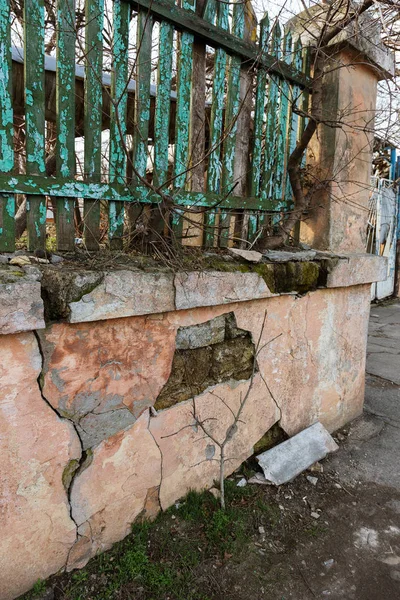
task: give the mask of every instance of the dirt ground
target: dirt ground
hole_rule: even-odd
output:
[[[91,561],[83,571],[54,577],[47,582],[39,582],[33,592],[25,597],[47,600],[104,600],[111,598],[122,600],[310,600],[400,600],[400,302],[372,308],[369,346],[365,411],[361,417],[334,435],[341,449],[322,463],[324,471],[305,472],[294,481],[279,487],[255,485],[237,486],[239,478],[249,476],[248,465],[228,483],[228,510],[224,514],[211,494],[193,495],[160,516],[153,524],[136,525],[132,535],[108,552]]]

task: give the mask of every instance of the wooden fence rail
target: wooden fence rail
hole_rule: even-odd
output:
[[[16,198],[26,197],[28,250],[44,249],[46,244],[46,215],[50,206],[55,215],[57,248],[62,251],[73,250],[77,234],[75,218],[78,204],[83,218],[83,238],[88,250],[98,250],[102,229],[107,228],[110,248],[121,249],[125,235],[142,219],[160,235],[189,240],[193,234],[201,245],[251,244],[269,213],[277,215],[290,206],[291,193],[286,170],[287,159],[305,125],[295,108],[307,109],[310,83],[308,51],[287,31],[283,36],[278,22],[271,23],[266,14],[257,28],[250,2],[229,3],[208,0],[200,15],[194,0],[183,0],[180,7],[171,0],[113,0],[110,15],[105,10],[105,0],[85,0],[85,15],[78,25],[75,0],[56,0],[55,48],[51,57],[44,53],[50,34],[44,0],[24,0],[23,51],[18,55],[17,31],[13,29],[9,0],[0,1],[0,251],[14,250]],[[23,118],[24,132],[23,160],[16,160],[15,117]],[[48,141],[51,122],[55,128],[55,170],[49,174],[46,161],[49,157]]]

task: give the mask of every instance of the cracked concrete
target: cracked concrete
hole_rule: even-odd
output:
[[[363,399],[364,350],[366,341],[366,319],[369,309],[369,289],[367,285],[335,290],[323,289],[299,297],[288,295],[148,315],[75,324],[54,323],[38,333],[37,342],[33,333],[3,336],[1,340],[9,355],[2,376],[11,395],[5,401],[6,426],[18,431],[7,451],[6,484],[15,477],[18,484],[7,492],[8,505],[17,507],[26,493],[23,481],[28,477],[33,481],[48,476],[38,497],[34,496],[35,484],[28,484],[28,501],[22,517],[11,512],[9,532],[17,531],[17,539],[8,537],[1,540],[9,549],[9,563],[3,563],[0,577],[15,571],[12,556],[20,551],[21,561],[17,593],[32,586],[35,581],[65,566],[69,569],[82,567],[96,553],[104,550],[127,535],[133,521],[143,514],[153,516],[160,508],[165,509],[190,490],[211,487],[219,472],[219,450],[193,423],[193,401],[200,419],[209,419],[213,437],[222,441],[232,423],[232,417],[249,385],[248,373],[239,380],[231,373],[229,381],[216,382],[194,398],[150,415],[150,411],[170,375],[178,330],[200,337],[201,344],[215,338],[207,323],[229,313],[234,315],[226,329],[241,340],[250,337],[257,343],[265,319],[254,385],[234,437],[226,446],[226,475],[239,466],[253,451],[253,447],[277,421],[289,436],[319,420],[332,431],[360,413]],[[22,543],[33,548],[39,543],[42,551],[32,561],[32,570],[23,570],[23,563],[32,559]],[[90,418],[101,419],[96,437],[84,421]],[[52,552],[53,535],[64,551],[49,560],[47,554]],[[57,466],[44,468],[34,460],[37,452],[46,452],[45,464]],[[54,489],[64,512],[61,519],[53,503]],[[129,412],[130,421],[112,422],[125,411]],[[14,461],[19,452],[24,457],[15,473]],[[38,530],[30,532],[32,514]],[[24,410],[23,421],[13,413]],[[41,515],[36,522],[35,510]]]
[[[364,416],[353,424],[350,429],[346,455],[340,454],[333,459],[333,463],[340,471],[344,481],[359,480],[379,484],[400,491],[399,449],[400,445],[400,382],[398,377],[400,362],[397,355],[392,352],[393,348],[400,353],[400,300],[381,306],[372,306],[369,327],[368,345],[366,369],[367,373],[365,396]],[[378,336],[380,347],[379,360],[374,350]]]
[[[31,587],[39,577],[43,579],[64,566],[70,549],[76,538],[76,527],[71,517],[67,494],[63,486],[62,477],[64,470],[71,460],[79,460],[81,453],[80,441],[70,422],[60,418],[42,397],[38,383],[42,362],[37,342],[32,332],[1,337],[2,349],[0,367],[0,458],[1,462],[0,477],[1,498],[0,503],[1,524],[0,549],[0,587],[2,600],[10,600]]]

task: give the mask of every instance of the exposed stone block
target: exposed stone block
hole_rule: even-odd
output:
[[[40,278],[40,273],[36,268],[37,274],[27,274],[21,269],[5,266],[0,269],[0,335],[3,335],[44,328],[44,308],[41,296],[41,283],[36,279]]]
[[[182,350],[198,348],[224,341],[225,335],[225,316],[220,316],[200,324],[192,326],[179,328],[176,337],[176,348]]]
[[[1,524],[0,547],[0,596],[2,600],[11,600],[31,588],[39,578],[44,579],[63,567],[76,538],[76,527],[70,516],[67,494],[63,484],[63,473],[70,463],[80,458],[81,450],[78,437],[70,423],[60,419],[42,397],[37,380],[41,367],[41,355],[33,332],[1,337],[0,386],[0,504]]]
[[[253,368],[255,351],[253,342],[249,333],[236,327],[236,322],[233,313],[229,313],[195,326],[183,327],[178,330],[177,340],[183,340],[185,347],[193,340],[195,345],[189,349],[177,349],[175,353],[170,376],[157,399],[155,406],[156,410],[161,410],[188,399],[201,393],[207,388],[221,382],[231,380],[244,380],[250,378]],[[209,340],[209,346],[195,347],[198,340],[202,342]],[[198,328],[200,332],[200,337],[195,336]],[[216,329],[218,335],[213,335]]]

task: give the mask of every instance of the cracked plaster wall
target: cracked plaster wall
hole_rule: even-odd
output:
[[[152,315],[76,324],[56,323],[39,332],[40,349],[33,333],[2,336],[1,395],[1,443],[2,525],[0,578],[1,600],[9,600],[43,578],[65,566],[69,569],[83,566],[92,557],[129,533],[131,523],[142,513],[151,517],[161,508],[165,509],[190,489],[210,488],[218,475],[218,448],[200,432],[193,421],[193,406],[200,418],[212,418],[212,436],[223,438],[250,380],[220,382],[190,399],[152,415],[150,410],[171,373],[178,329],[203,323],[232,312],[240,329],[250,332],[254,343],[258,340],[266,310],[267,314],[257,372],[238,431],[227,449],[227,475],[252,453],[254,445],[277,421],[289,436],[319,419],[332,431],[357,415],[362,410],[367,318],[369,310],[369,285],[348,288],[319,290],[298,298],[292,295]],[[90,429],[96,417],[98,424]]]

